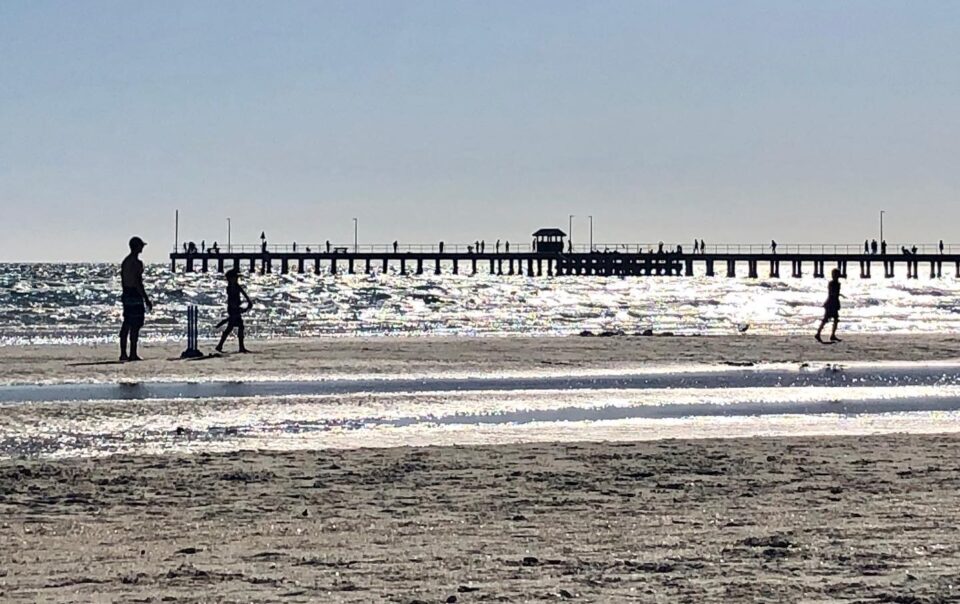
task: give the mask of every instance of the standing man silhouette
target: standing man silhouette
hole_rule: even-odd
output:
[[[143,279],[144,266],[139,257],[146,243],[140,238],[135,236],[129,240],[130,254],[122,261],[121,270],[123,321],[120,333],[120,362],[142,360],[138,355],[138,343],[140,330],[145,323],[145,311],[152,308],[152,304],[144,288]],[[128,355],[128,338],[130,346]]]

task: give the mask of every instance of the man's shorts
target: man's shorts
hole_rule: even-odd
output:
[[[145,306],[142,297],[125,294],[122,297],[124,323],[129,327],[136,329],[140,328],[144,325],[145,319]]]

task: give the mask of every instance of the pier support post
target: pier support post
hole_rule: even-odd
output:
[[[321,271],[320,260],[319,256],[314,258],[314,274],[315,274],[319,275]]]
[[[207,273],[208,271],[208,258],[205,256],[202,258],[201,269],[203,273]]]
[[[459,270],[458,259],[455,258],[451,261],[453,262],[452,269],[454,275],[455,275],[459,274]]]
[[[338,271],[337,263],[337,259],[338,258],[335,257],[331,258],[331,262],[330,273],[334,275],[336,275]]]
[[[711,277],[715,276],[714,260],[710,259],[705,260],[706,266],[706,276]],[[650,261],[651,260],[647,259],[646,264],[648,268],[647,273],[649,276],[649,271]]]
[[[514,262],[513,258],[511,258],[507,261],[509,262],[508,273],[509,275],[513,275],[515,274],[514,269]]]
[[[527,260],[527,274],[530,278],[534,276],[533,267],[533,260],[529,258]]]
[[[193,260],[192,256],[188,256],[186,262],[185,266],[185,270],[187,273],[191,273],[194,271]]]
[[[405,276],[407,274],[406,267],[406,260],[405,258],[401,258],[400,263],[400,274]]]
[[[477,273],[477,261],[476,257],[472,257],[471,260],[471,275],[476,275]]]
[[[177,268],[176,258],[171,258],[171,272],[176,272]]]
[[[303,257],[299,257],[301,258],[298,258],[298,273],[302,275],[305,271],[305,260]]]
[[[930,278],[932,279],[936,278],[936,262],[931,260],[930,265]]]
[[[779,269],[779,264],[780,266],[779,260],[770,260],[769,267],[769,274],[770,278],[780,278]]]
[[[233,261],[233,268],[236,272],[240,273],[240,262],[239,258],[234,258]]]
[[[440,259],[438,257],[435,261],[435,265],[434,274],[436,275],[440,275],[441,273]]]
[[[251,257],[250,260],[249,268],[249,272],[252,274],[256,272],[256,264],[255,259]]]
[[[494,276],[495,272],[495,261],[492,257],[489,260],[489,274]]]
[[[538,277],[543,275],[542,259],[537,259],[536,266],[537,264],[537,275]]]
[[[289,270],[289,268],[288,259],[285,257],[281,259],[281,274],[288,274]]]
[[[749,278],[758,278],[758,261],[754,260],[750,260],[748,263]]]
[[[354,261],[354,257],[353,259],[352,257],[348,259],[348,274],[354,274],[355,270]]]
[[[499,275],[503,275],[503,261],[500,257],[497,261],[497,274]]]
[[[914,279],[918,279],[919,265],[919,261],[915,260],[912,261],[913,267],[913,271],[912,278]]]
[[[422,275],[423,273],[423,263],[422,258],[418,258],[417,261],[416,275]]]
[[[797,278],[802,277],[802,262],[795,259],[792,263],[792,277]]]
[[[384,257],[382,260],[382,274],[387,274],[388,272],[389,266],[389,262],[388,258]]]
[[[727,260],[727,277],[732,278],[736,276],[736,262],[733,260]]]
[[[847,274],[847,260],[843,260],[838,262],[838,267],[837,267],[840,271],[841,278],[846,279],[848,275]]]
[[[684,259],[685,271],[685,276],[691,277],[694,276],[694,268],[692,259]]]
[[[369,257],[365,259],[365,274],[370,275],[372,272],[371,259]]]
[[[553,275],[554,277],[554,270],[553,266],[554,262],[552,259],[547,259],[547,275],[552,277]]]
[[[217,263],[217,269],[219,273],[223,273],[224,271],[224,259],[222,256],[218,256]]]

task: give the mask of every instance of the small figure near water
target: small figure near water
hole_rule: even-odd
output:
[[[143,279],[144,266],[139,257],[146,244],[141,238],[134,236],[129,241],[130,254],[122,261],[121,270],[123,321],[120,333],[120,362],[142,360],[138,355],[138,347],[139,333],[144,324],[146,310],[152,309],[152,304],[144,288]],[[128,355],[128,339],[130,346]]]
[[[839,269],[833,269],[831,273],[831,280],[828,285],[828,297],[824,305],[824,316],[816,333],[815,338],[819,342],[823,343],[821,335],[824,327],[828,321],[833,320],[830,342],[838,342],[842,341],[836,335],[839,320],[840,298],[845,297],[840,292],[841,285],[839,280],[841,274]]]
[[[219,323],[216,328],[226,327],[216,348],[217,352],[223,352],[223,345],[230,334],[236,327],[240,353],[250,352],[245,348],[244,337],[244,326],[242,314],[252,309],[252,302],[246,292],[239,283],[239,270],[231,269],[225,275],[227,282],[227,309],[228,317]],[[242,306],[241,298],[246,302],[246,308]]]

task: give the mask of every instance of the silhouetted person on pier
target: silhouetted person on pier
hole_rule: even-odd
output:
[[[499,255],[501,244],[501,243],[499,239],[495,241],[495,250]]]
[[[878,245],[876,240],[875,239],[871,241],[871,250],[872,254],[876,255],[878,252]]]
[[[505,244],[505,252],[508,253],[509,253],[510,249],[510,246],[509,241],[506,241]]]
[[[771,250],[773,254],[776,254],[777,252],[777,242],[774,240],[772,240],[771,243]]]
[[[944,253],[944,243],[942,239],[939,242],[939,253],[942,254]]]
[[[865,240],[864,245],[864,254],[870,254],[870,244],[869,240]]]
[[[327,253],[329,254],[331,250],[331,244],[329,240],[328,239],[325,243],[326,254]]]
[[[138,237],[132,237],[129,242],[130,254],[122,261],[121,270],[123,321],[120,333],[120,361],[140,361],[138,354],[139,333],[145,322],[145,314],[147,309],[152,309],[152,304],[144,288],[143,279],[144,266],[139,257],[146,243]]]
[[[664,244],[661,240],[658,245],[658,249],[657,253],[661,255],[664,254]]]
[[[223,345],[230,334],[236,327],[239,346],[239,352],[244,353],[250,352],[245,348],[244,339],[244,324],[241,315],[252,308],[252,303],[248,295],[239,283],[239,270],[231,269],[225,275],[227,282],[227,311],[228,317],[219,323],[215,328],[226,327],[216,348],[217,352],[223,352]],[[246,303],[246,308],[243,307],[241,297]]]
[[[697,255],[700,251],[700,247],[698,239],[694,239],[693,253]]]
[[[573,253],[573,247],[572,240],[568,240],[568,253]]]
[[[678,255],[683,254],[683,250],[682,246],[678,244],[676,250],[676,252]]]
[[[706,253],[706,249],[705,242],[702,238],[700,241],[700,248],[701,254],[705,254]]]
[[[439,243],[439,253],[442,254],[443,254],[444,250],[444,243],[445,242],[441,241]]]
[[[219,253],[219,249],[218,245],[216,241],[214,241],[211,250],[212,253],[217,254]]]
[[[205,242],[205,240],[202,240],[201,243],[201,253],[205,253],[206,249]]]
[[[883,256],[887,254],[887,244],[885,240],[883,240],[880,244],[880,252]]]
[[[393,243],[393,251],[395,254],[398,253],[398,241],[395,240]]]
[[[480,253],[485,253],[485,241],[483,240],[481,240],[480,245]]]
[[[903,247],[902,245],[901,250],[902,255],[910,255],[910,251],[904,246]]]
[[[473,245],[468,245],[467,248],[468,254],[472,254],[474,250],[474,249]]]
[[[263,238],[261,245],[261,253],[266,255],[267,251],[267,241]]]
[[[918,248],[915,244],[911,249],[911,253],[912,255],[916,255],[918,251]]]
[[[841,285],[840,280],[840,269],[833,269],[831,273],[831,280],[828,285],[828,297],[824,304],[824,316],[816,333],[815,338],[818,342],[823,342],[821,335],[824,327],[828,321],[833,320],[830,342],[838,342],[842,341],[836,335],[839,320],[840,298],[844,296],[840,292]]]
[[[297,250],[297,246],[296,242],[293,242],[292,245],[292,251],[295,253]]]

